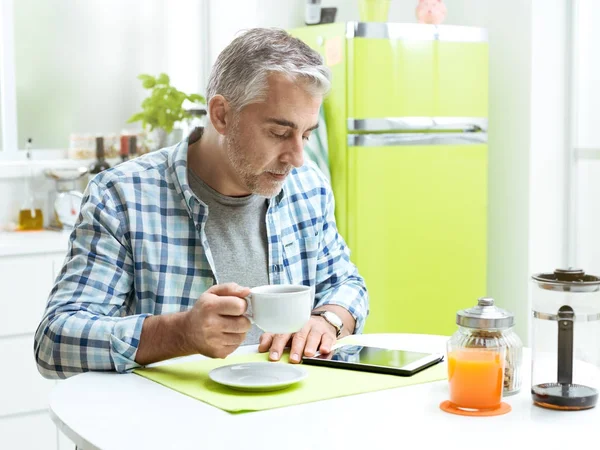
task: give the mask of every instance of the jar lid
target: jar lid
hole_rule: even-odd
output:
[[[567,269],[557,269],[552,273],[541,273],[532,275],[532,280],[537,283],[540,288],[548,290],[574,292],[595,292],[600,290],[600,277],[592,275],[586,274],[583,269],[569,268]]]
[[[476,307],[458,311],[456,317],[456,323],[460,326],[479,329],[505,329],[514,326],[514,315],[508,311],[495,306],[493,298],[486,297],[478,298],[478,303]]]

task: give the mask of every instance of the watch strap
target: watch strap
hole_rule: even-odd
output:
[[[316,316],[321,316],[325,320],[332,326],[335,328],[336,332],[336,337],[337,339],[341,335],[342,327],[340,327],[334,323],[329,320],[328,319],[326,315],[328,312],[332,314],[336,314],[329,311],[320,310],[322,311],[313,311],[312,310],[311,315]]]

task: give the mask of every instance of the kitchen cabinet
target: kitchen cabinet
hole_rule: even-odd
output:
[[[26,333],[30,334],[34,333],[45,308],[46,300],[55,276],[55,260],[61,257],[53,254],[45,254],[37,255],[16,255],[0,258],[0,286],[2,286],[2,294],[0,298],[0,309],[3,313],[0,317],[0,337],[6,337]]]
[[[54,384],[53,380],[44,379],[37,371],[33,354],[33,335],[25,334],[0,339],[0,351],[5,369],[0,372],[0,399],[0,417],[18,414],[22,414],[32,411],[42,411],[46,408],[48,395]],[[2,438],[0,434],[0,442]]]
[[[0,418],[0,448],[5,449],[57,450],[57,431],[47,412],[43,411],[22,416],[4,418]]]
[[[45,308],[48,295],[65,258],[68,242],[68,233],[43,231],[32,233],[0,233],[0,312],[0,355],[3,369],[0,373],[0,449],[72,450],[76,447],[69,439],[57,430],[47,413],[48,395],[57,381],[44,379],[37,370],[33,352],[34,334]]]

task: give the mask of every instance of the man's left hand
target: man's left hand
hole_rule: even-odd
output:
[[[320,316],[311,316],[309,320],[301,330],[294,334],[280,334],[274,335],[270,333],[265,333],[261,336],[259,346],[259,352],[263,353],[269,351],[269,359],[276,362],[280,359],[285,347],[289,344],[291,345],[290,358],[290,362],[295,363],[299,363],[303,355],[310,357],[315,355],[317,351],[323,354],[329,354],[336,340],[336,332],[335,328]]]

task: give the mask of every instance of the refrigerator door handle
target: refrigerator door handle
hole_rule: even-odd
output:
[[[487,144],[487,133],[481,132],[474,133],[470,132],[468,133],[407,133],[385,134],[348,134],[348,145],[356,147],[406,146],[431,145],[456,145]]]
[[[347,119],[348,131],[370,132],[403,131],[417,130],[420,131],[435,131],[450,130],[470,132],[487,131],[488,125],[488,119],[480,117],[390,117],[386,118],[357,119],[351,118]]]
[[[482,28],[470,27],[451,25],[431,25],[412,23],[357,22],[347,22],[346,27],[346,39],[362,38],[379,39],[402,40],[438,41],[459,42],[488,42],[488,33],[486,29]]]

